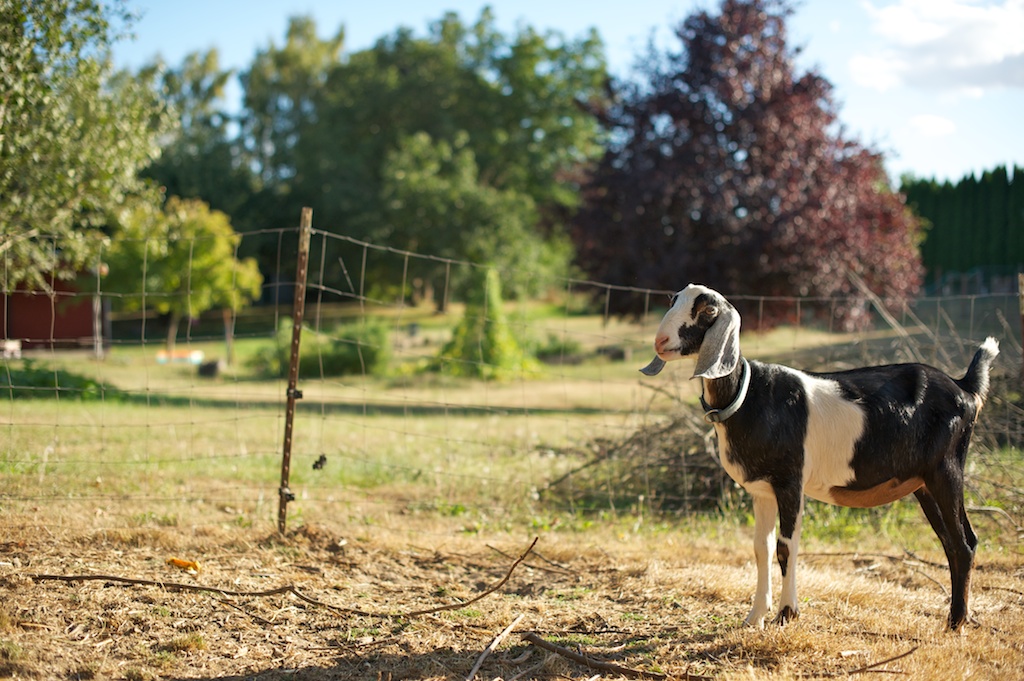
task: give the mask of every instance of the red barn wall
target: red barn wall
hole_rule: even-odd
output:
[[[93,309],[92,294],[85,294],[77,291],[73,282],[53,282],[54,293],[52,297],[45,292],[18,290],[6,296],[0,297],[0,309],[4,323],[2,331],[4,339],[21,339],[23,349],[61,347],[89,347],[93,341]]]

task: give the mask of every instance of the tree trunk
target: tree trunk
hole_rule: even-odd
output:
[[[174,312],[169,314],[166,344],[166,348],[169,362],[173,360],[176,338],[181,317],[180,313]]]
[[[232,365],[234,356],[233,347],[234,325],[235,317],[233,311],[229,308],[224,308],[222,311],[224,327],[226,350],[226,354],[225,361],[228,366]]]

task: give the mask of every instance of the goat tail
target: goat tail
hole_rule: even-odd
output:
[[[955,382],[964,390],[977,396],[979,403],[984,401],[987,395],[989,387],[989,373],[992,362],[999,353],[998,341],[990,335],[981,345],[975,354],[964,377]]]

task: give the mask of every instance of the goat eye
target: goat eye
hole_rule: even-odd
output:
[[[713,305],[707,305],[701,310],[701,314],[708,317],[713,317],[717,316],[718,312],[718,308]]]

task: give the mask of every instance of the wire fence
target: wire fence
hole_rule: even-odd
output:
[[[523,364],[502,380],[469,379],[445,370],[441,350],[464,315],[496,315],[462,305],[466,285],[484,265],[372,244],[325,230],[312,230],[298,403],[291,452],[289,523],[331,518],[360,526],[411,526],[443,515],[470,531],[520,521],[542,526],[579,518],[705,509],[715,490],[729,484],[702,464],[715,453],[705,425],[693,418],[698,392],[683,361],[657,379],[643,378],[636,370],[648,362],[653,334],[671,292],[567,278],[544,300],[509,301],[503,309],[514,336],[539,360]],[[162,526],[271,525],[279,509],[278,481],[286,426],[286,368],[297,227],[243,235],[235,254],[260,253],[266,275],[259,303],[232,316],[213,309],[186,320],[169,346],[166,317],[153,310],[157,302],[194,294],[189,288],[121,293],[105,290],[102,258],[76,281],[31,289],[3,285],[4,360],[0,383],[0,500],[4,522],[35,523],[44,533],[85,524],[106,532]],[[930,297],[891,307],[867,291],[853,300],[732,296],[744,305],[744,354],[815,371],[897,361],[924,361],[961,375],[981,339],[993,334],[1002,344],[994,395],[977,430],[973,479],[977,503],[1007,509],[1020,525],[1022,447],[1020,301],[1017,293]],[[839,302],[872,312],[872,325],[853,334],[830,328],[831,311]],[[643,296],[647,313],[630,320],[608,315],[615,295]],[[786,306],[791,324],[766,331],[755,311],[767,304]],[[204,243],[194,242],[188,252],[201,253]]]

